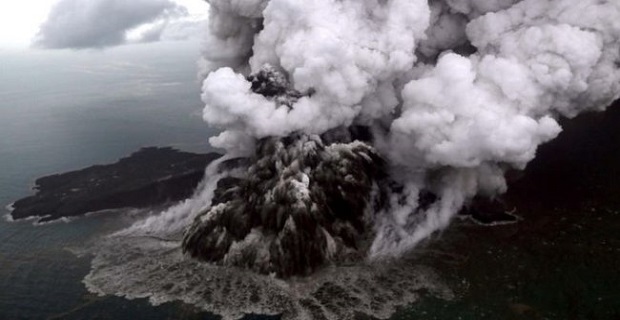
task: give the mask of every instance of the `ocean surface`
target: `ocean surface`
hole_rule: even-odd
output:
[[[173,45],[152,44],[138,45],[103,51],[0,51],[0,203],[3,217],[0,222],[0,319],[174,319],[187,316],[199,316],[188,307],[169,304],[154,308],[144,300],[129,300],[112,297],[99,297],[88,292],[81,281],[90,270],[90,257],[76,255],[74,250],[98,237],[129,223],[122,214],[101,214],[77,219],[68,223],[63,222],[34,226],[33,221],[9,222],[4,218],[8,212],[3,208],[17,199],[29,195],[34,179],[45,175],[77,169],[96,164],[110,163],[144,146],[172,146],[182,150],[198,152],[211,151],[206,140],[216,132],[207,127],[201,119],[200,87],[196,75],[199,44],[179,41]]]

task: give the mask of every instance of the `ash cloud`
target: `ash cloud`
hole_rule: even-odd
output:
[[[128,38],[128,32],[139,27],[147,27],[134,41],[139,42],[159,41],[167,26],[175,20],[188,15],[187,10],[171,1],[167,0],[141,0],[133,1],[111,0],[60,0],[52,9],[46,21],[40,26],[40,30],[33,42],[33,46],[50,49],[69,49],[102,48],[120,45],[133,41]]]
[[[235,154],[252,153],[253,141],[267,137],[283,137],[294,133],[321,134],[334,128],[361,125],[371,129],[373,138],[370,144],[388,163],[392,178],[402,186],[385,208],[374,213],[374,240],[369,256],[399,255],[436,231],[447,226],[458,210],[477,194],[490,197],[507,190],[503,174],[509,168],[523,169],[534,157],[538,146],[554,138],[561,132],[557,117],[573,117],[584,111],[602,110],[620,95],[620,23],[620,2],[561,0],[506,0],[434,1],[412,0],[321,1],[303,2],[288,0],[243,1],[211,1],[210,31],[206,42],[202,99],[205,103],[204,120],[225,130],[210,142]],[[297,92],[311,92],[285,107],[254,91],[247,76],[258,72],[266,66],[279,70]],[[420,206],[421,193],[435,194],[438,200],[429,205]]]

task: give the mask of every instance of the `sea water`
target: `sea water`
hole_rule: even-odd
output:
[[[182,150],[198,152],[211,151],[206,140],[215,132],[204,124],[201,118],[200,86],[196,76],[196,62],[199,55],[198,44],[189,42],[171,44],[144,44],[103,51],[0,51],[0,204],[2,209],[14,201],[32,193],[31,188],[35,179],[45,175],[77,169],[96,164],[110,163],[144,146],[172,146]],[[144,317],[151,319],[178,318],[185,308],[174,306],[154,308],[145,301],[133,301],[111,297],[99,297],[88,292],[81,281],[90,270],[90,257],[77,255],[73,250],[105,234],[130,223],[126,213],[107,213],[76,219],[68,223],[63,222],[34,226],[32,221],[10,222],[5,218],[8,211],[2,210],[0,225],[0,319],[88,319],[92,318],[117,319]]]

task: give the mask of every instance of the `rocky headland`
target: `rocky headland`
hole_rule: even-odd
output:
[[[46,222],[103,210],[129,207],[136,208],[158,205],[182,200],[189,197],[203,177],[206,166],[221,155],[216,153],[200,154],[179,151],[168,147],[145,147],[113,164],[95,165],[79,170],[47,176],[37,179],[34,186],[35,194],[16,201],[10,216],[16,220],[37,217],[39,222]]]

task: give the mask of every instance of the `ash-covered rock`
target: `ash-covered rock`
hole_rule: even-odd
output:
[[[186,233],[183,242],[184,251],[197,258],[219,264],[244,267],[266,274],[273,273],[283,277],[309,273],[326,262],[357,259],[364,254],[365,237],[368,233],[370,220],[367,209],[377,188],[376,182],[383,176],[383,160],[370,145],[359,141],[325,144],[318,135],[295,134],[284,138],[266,138],[258,142],[255,154],[247,171],[239,177],[224,178],[218,186],[211,209],[199,215]]]

